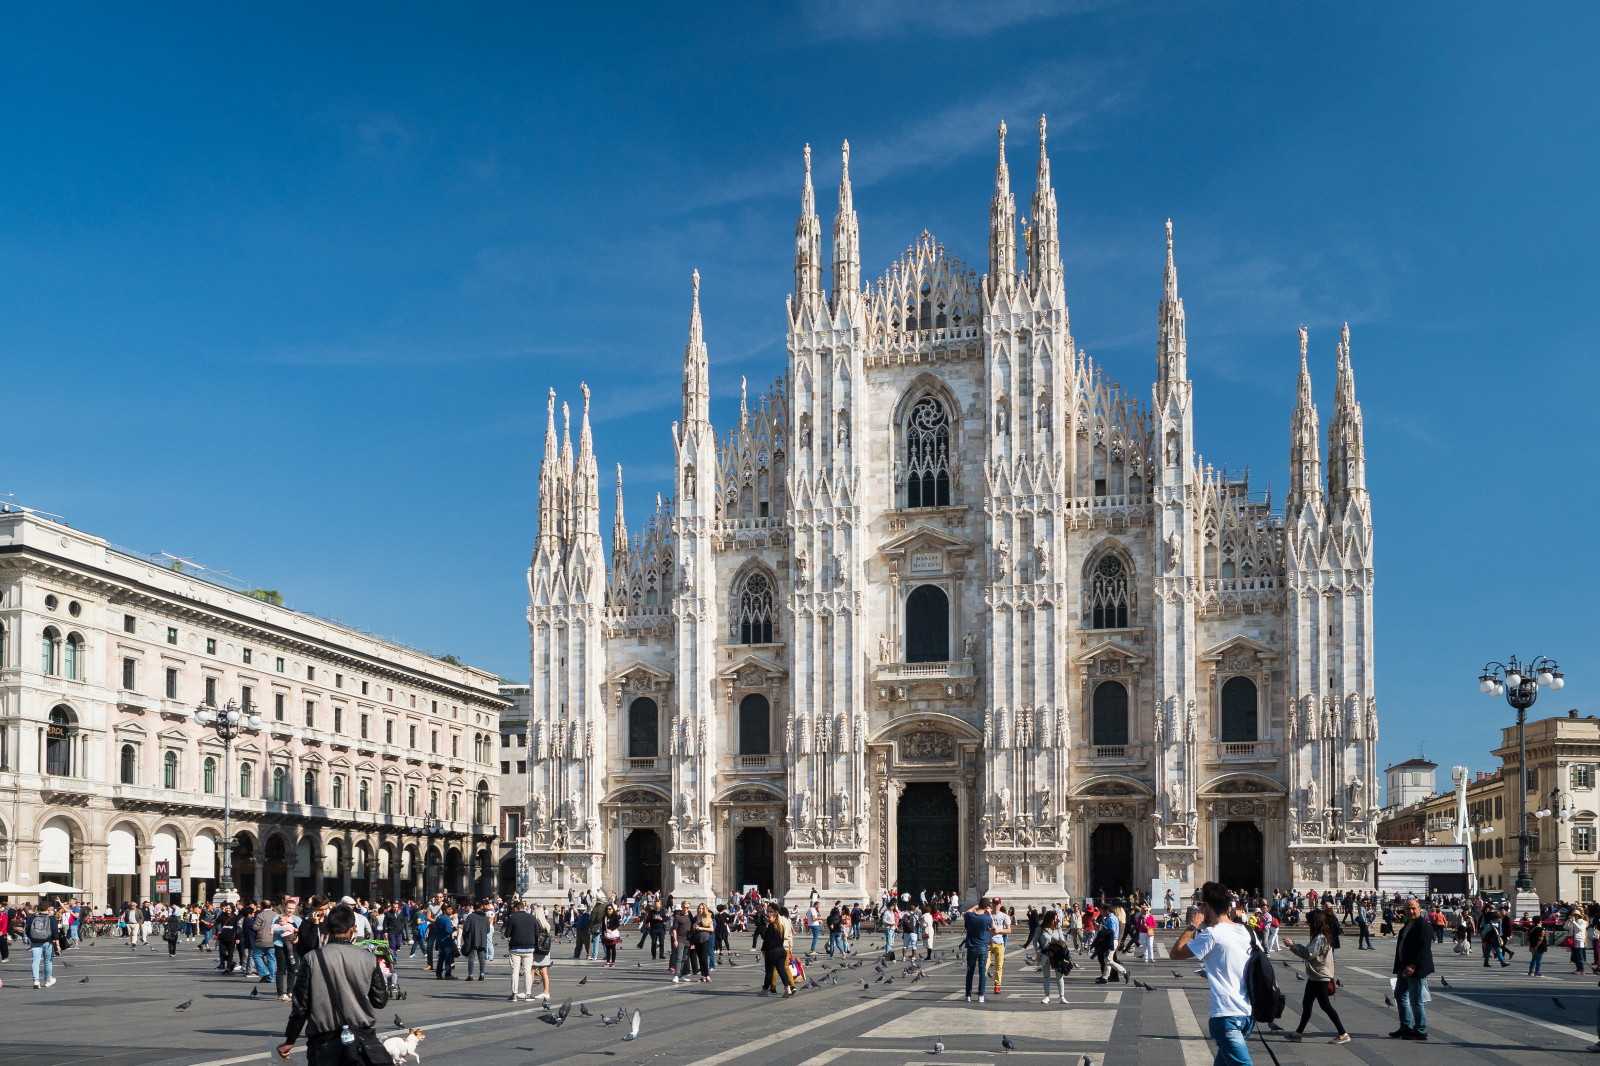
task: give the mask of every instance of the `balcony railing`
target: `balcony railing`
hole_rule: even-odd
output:
[[[627,759],[629,772],[655,772],[659,760],[654,757],[636,757]]]
[[[1106,745],[1104,746],[1096,746],[1094,750],[1094,757],[1098,759],[1122,759],[1127,757],[1127,747],[1118,745]]]
[[[877,681],[891,681],[909,679],[925,679],[970,678],[974,676],[974,666],[971,660],[956,661],[907,663],[880,663],[877,668]]]
[[[1226,756],[1255,756],[1257,748],[1257,744],[1253,742],[1237,742],[1235,743],[1224,743],[1222,753]]]
[[[766,769],[774,757],[766,754],[752,755],[737,755],[739,769]]]

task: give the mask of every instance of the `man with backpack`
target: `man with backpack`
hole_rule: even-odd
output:
[[[896,926],[901,943],[902,959],[909,960],[915,958],[918,936],[918,915],[916,910],[907,905],[906,909],[896,911]]]
[[[1207,882],[1201,887],[1198,906],[1168,956],[1173,960],[1200,959],[1207,975],[1209,990],[1209,1032],[1218,1047],[1213,1066],[1252,1066],[1247,1043],[1258,1016],[1257,1005],[1271,1013],[1271,996],[1276,995],[1276,1016],[1282,1012],[1283,997],[1272,980],[1270,960],[1266,964],[1263,978],[1252,965],[1255,956],[1264,959],[1248,927],[1229,918],[1232,896],[1228,889],[1218,882]],[[1259,986],[1264,982],[1271,985],[1271,994]],[[1252,997],[1251,980],[1257,982],[1256,995]]]
[[[34,988],[47,988],[56,984],[53,974],[53,960],[59,928],[54,905],[37,909],[28,916],[23,926],[30,947]]]

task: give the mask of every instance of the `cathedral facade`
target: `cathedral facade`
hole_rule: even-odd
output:
[[[876,282],[864,284],[845,144],[828,290],[807,148],[783,376],[720,435],[712,425],[697,273],[684,365],[681,420],[672,426],[677,488],[632,532],[624,520],[620,466],[609,553],[601,534],[599,477],[585,391],[577,445],[558,437],[553,391],[540,478],[539,529],[529,574],[532,702],[528,810],[520,873],[529,896],[564,900],[570,891],[658,889],[697,899],[753,885],[790,897],[868,898],[890,888],[1045,900],[1193,888],[1213,878],[1238,888],[1331,890],[1373,885],[1377,812],[1371,522],[1347,328],[1340,341],[1325,473],[1302,328],[1298,396],[1289,424],[1290,488],[1280,508],[1237,475],[1200,463],[1170,223],[1153,387],[1147,404],[1111,381],[1073,342],[1064,292],[1056,208],[1042,118],[1030,221],[1019,223],[1001,130],[986,274],[975,273],[926,233]]]

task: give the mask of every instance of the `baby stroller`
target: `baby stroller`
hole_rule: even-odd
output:
[[[400,990],[394,959],[387,940],[378,939],[356,940],[357,945],[373,954],[377,958],[380,971],[383,975],[390,999],[402,1000],[407,998],[407,992]]]

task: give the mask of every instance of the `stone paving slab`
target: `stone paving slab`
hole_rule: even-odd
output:
[[[1192,964],[1130,962],[1134,975],[1158,991],[1096,985],[1084,966],[1068,982],[1068,1006],[1042,1005],[1039,978],[1011,954],[1005,992],[982,1005],[960,1001],[965,968],[952,960],[931,966],[925,979],[912,985],[892,963],[893,987],[871,982],[874,956],[832,981],[832,962],[821,956],[808,969],[823,984],[786,1000],[755,996],[762,975],[758,957],[745,950],[716,969],[713,982],[672,984],[660,966],[626,944],[616,970],[558,957],[552,977],[555,1001],[573,996],[573,1014],[560,1030],[543,1023],[538,1005],[507,1002],[509,964],[504,957],[491,964],[489,981],[441,981],[422,969],[422,957],[400,959],[400,984],[410,995],[382,1012],[426,1031],[424,1062],[470,1060],[474,1066],[529,1066],[589,1062],[721,1066],[884,1066],[1047,1061],[1096,1066],[1209,1066],[1215,1050],[1204,1037],[1208,995]],[[1,1066],[255,1066],[268,1063],[288,1011],[267,986],[252,1000],[250,980],[213,974],[215,957],[183,944],[177,957],[102,940],[59,959],[54,989],[32,990],[26,950],[0,965]],[[1355,1041],[1330,1046],[1331,1026],[1315,1014],[1303,1044],[1267,1034],[1281,1066],[1543,1066],[1585,1057],[1600,999],[1595,977],[1564,972],[1552,957],[1543,978],[1528,977],[1522,956],[1510,968],[1483,970],[1479,958],[1440,955],[1441,976],[1428,1009],[1432,1040],[1425,1044],[1389,1040],[1397,1015],[1384,1005],[1392,942],[1375,951],[1340,950],[1341,987],[1334,1003]],[[640,1041],[622,1042],[623,1029],[578,1014],[580,1001],[596,1014],[640,1009],[645,1023]],[[1304,985],[1293,978],[1297,965],[1277,971],[1290,1004],[1282,1025],[1296,1025]],[[1272,1066],[1258,1039],[1250,1044],[1257,1066]],[[1002,1032],[1017,1046],[1009,1056],[999,1044]],[[947,1048],[936,1060],[930,1053],[936,1036]],[[195,1002],[186,1013],[172,1009],[187,998]]]

